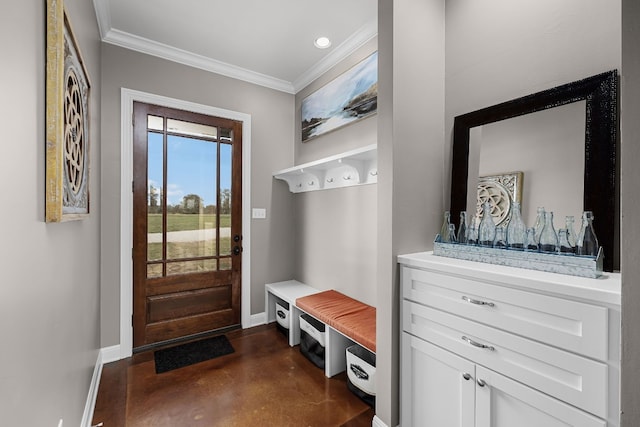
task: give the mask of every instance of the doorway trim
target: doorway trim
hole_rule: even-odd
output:
[[[242,146],[242,215],[243,249],[241,299],[241,323],[243,328],[251,327],[250,302],[251,280],[250,276],[251,236],[250,230],[251,222],[250,210],[251,194],[251,115],[201,104],[176,99],[125,88],[121,88],[121,186],[120,209],[120,358],[131,357],[133,347],[133,329],[132,325],[133,305],[133,270],[132,249],[133,229],[132,225],[133,215],[132,189],[133,173],[133,103],[136,101],[241,121],[243,137]]]

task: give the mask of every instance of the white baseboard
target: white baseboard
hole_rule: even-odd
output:
[[[261,312],[263,313],[258,313],[250,316],[250,325],[247,327],[252,327],[262,325],[266,323],[266,312]]]
[[[120,349],[120,345],[116,345],[103,348],[99,350],[88,393],[84,411],[81,423],[81,427],[91,427],[101,376],[104,364],[116,361],[121,359]]]
[[[105,347],[101,349],[102,363],[105,364],[120,360],[124,358],[121,354],[121,345],[114,345],[109,347]]]
[[[97,360],[95,365],[85,405],[83,416],[81,422],[81,427],[90,427],[92,420],[101,376],[103,363],[102,360],[102,349],[98,353]]]
[[[378,415],[374,415],[374,417],[372,421],[372,427],[388,427],[381,419],[376,416]]]

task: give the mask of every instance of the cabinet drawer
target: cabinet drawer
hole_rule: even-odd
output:
[[[478,364],[501,373],[542,392],[553,396],[603,418],[607,418],[608,368],[605,364],[494,328],[439,310],[404,300],[403,305],[403,329],[407,332],[449,350]],[[480,345],[488,346],[483,349]]]
[[[608,315],[607,308],[525,291],[475,280],[471,278],[448,275],[402,267],[403,294],[404,298],[529,338],[583,355],[605,361],[608,357]]]

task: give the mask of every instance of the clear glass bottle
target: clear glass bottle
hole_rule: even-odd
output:
[[[565,227],[567,230],[567,237],[569,244],[574,248],[574,252],[577,244],[577,237],[575,232],[574,223],[575,223],[574,216],[566,216],[565,219]]]
[[[461,211],[460,214],[460,218],[458,230],[458,235],[457,237],[458,243],[465,244],[467,243],[467,212],[465,211]]]
[[[539,244],[540,235],[544,227],[545,219],[545,214],[546,212],[544,207],[538,207],[537,210],[537,214],[536,221],[533,228],[534,228],[535,232],[535,241]]]
[[[541,252],[556,252],[558,247],[558,237],[553,224],[553,212],[545,212],[545,219],[544,226],[540,234],[539,241],[539,248]]]
[[[457,243],[457,241],[455,229],[455,224],[449,224],[449,232],[448,230],[449,243]]]
[[[508,248],[521,250],[524,249],[524,244],[526,236],[526,226],[522,220],[520,204],[517,202],[513,202],[511,210],[511,217],[506,230],[506,240]]]
[[[493,220],[491,213],[491,208],[489,203],[485,202],[482,207],[482,217],[478,229],[478,244],[482,246],[486,246],[491,247],[494,241],[496,233],[496,226]]]
[[[582,224],[577,243],[577,254],[585,256],[597,256],[599,248],[599,244],[593,227],[593,223],[594,217],[592,211],[585,211],[582,215]]]
[[[477,217],[473,216],[471,220],[470,224],[467,230],[467,244],[472,245],[477,245],[478,243],[478,222]]]
[[[524,247],[525,251],[536,252],[538,252],[539,249],[538,244],[535,237],[535,228],[531,227],[526,230],[525,246]]]
[[[496,227],[494,240],[493,245],[494,248],[502,249],[506,249],[507,247],[506,235],[505,228],[501,226],[500,227]]]
[[[570,243],[568,239],[568,229],[558,229],[558,252],[562,254],[574,254],[574,247]]]
[[[450,239],[449,234],[449,225],[451,224],[450,217],[450,211],[445,211],[444,214],[443,225],[442,223],[440,234],[441,238],[441,242],[445,243],[449,243]]]

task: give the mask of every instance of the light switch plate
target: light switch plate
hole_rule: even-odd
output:
[[[266,219],[266,209],[264,208],[253,208],[252,211],[252,218],[255,219]]]

